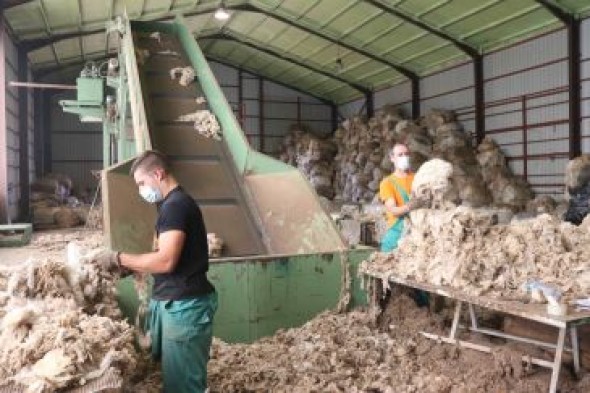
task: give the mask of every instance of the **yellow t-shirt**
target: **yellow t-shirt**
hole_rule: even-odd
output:
[[[397,183],[409,196],[411,193],[411,188],[414,177],[414,173],[410,173],[405,177],[398,177],[392,174],[383,179],[380,184],[379,191],[379,197],[384,204],[388,199],[393,198],[397,207],[405,205],[402,195],[398,191],[392,182],[393,178]],[[386,212],[388,228],[394,225],[397,220],[396,216],[389,212]]]

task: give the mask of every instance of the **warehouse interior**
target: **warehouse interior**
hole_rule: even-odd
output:
[[[160,210],[142,200],[130,169],[135,158],[152,149],[168,156],[171,174],[198,205],[206,228],[209,262],[207,276],[219,297],[206,376],[209,391],[484,392],[585,392],[590,390],[590,261],[590,217],[590,64],[590,0],[5,0],[0,3],[0,107],[0,219],[0,392],[166,391],[166,371],[149,357],[149,315],[152,281],[148,270],[127,275],[121,264],[126,256],[159,252],[154,226]],[[384,196],[385,182],[401,173],[412,174],[408,197],[393,184],[400,201]],[[395,148],[407,147],[409,168],[400,171]],[[395,225],[403,223],[394,248],[383,248]],[[100,262],[115,254],[119,269],[105,270]]]

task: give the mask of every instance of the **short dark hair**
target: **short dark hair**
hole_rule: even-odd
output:
[[[130,174],[132,177],[139,168],[145,171],[151,171],[157,168],[161,168],[166,173],[170,173],[170,167],[168,159],[163,153],[153,150],[147,150],[135,159],[130,170]]]
[[[393,150],[394,152],[395,147],[400,146],[406,146],[404,147],[409,148],[406,142],[404,141],[397,141],[390,150],[389,153],[391,155],[393,155]]]

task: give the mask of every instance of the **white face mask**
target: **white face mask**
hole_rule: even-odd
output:
[[[156,188],[154,188],[150,186],[142,186],[140,187],[139,188],[139,193],[143,199],[149,203],[157,203],[162,201],[163,200],[163,196],[160,190]]]
[[[400,156],[395,159],[395,168],[404,171],[406,171],[410,169],[410,160],[409,156]]]

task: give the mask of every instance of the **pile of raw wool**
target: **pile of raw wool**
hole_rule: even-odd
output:
[[[524,209],[532,194],[526,182],[512,174],[500,149],[491,139],[487,139],[476,149],[472,137],[457,120],[454,112],[435,109],[430,110],[425,116],[415,121],[405,119],[398,108],[386,105],[367,121],[359,115],[343,121],[332,137],[337,153],[333,159],[327,154],[317,172],[321,173],[322,195],[347,202],[366,203],[374,200],[383,178],[391,173],[393,169],[389,153],[396,142],[406,142],[411,153],[410,158],[412,170],[417,171],[423,163],[433,158],[438,158],[450,163],[452,167],[451,187],[445,197],[445,201],[472,207],[496,205],[509,207],[517,211]],[[295,133],[287,136],[284,141],[285,147],[280,159],[293,165],[298,164],[300,155],[304,163],[315,162],[306,157],[310,137],[303,133]],[[311,178],[310,165],[298,166],[307,178]],[[323,146],[328,146],[329,141],[322,140]],[[329,189],[332,172],[333,176],[331,183],[333,190]],[[328,152],[333,150],[324,147]]]
[[[74,242],[83,250],[92,250],[102,248],[104,240],[102,232],[88,229],[90,230],[72,230],[68,232],[63,231],[57,232],[45,232],[34,233],[29,248],[41,250],[48,254],[56,254],[60,258],[61,258],[69,243]]]
[[[590,213],[590,155],[582,155],[571,160],[566,167],[565,180],[565,197],[567,206],[564,216],[564,220],[573,223],[577,225],[581,223],[586,216]]]
[[[266,391],[297,392],[377,392],[390,393],[491,392],[506,391],[518,393],[544,391],[548,385],[550,372],[532,374],[523,366],[520,353],[506,348],[493,349],[491,355],[434,342],[421,336],[420,331],[442,333],[443,318],[416,307],[415,302],[405,295],[393,296],[376,325],[368,313],[358,311],[341,314],[324,312],[301,327],[278,332],[274,336],[261,339],[251,344],[227,344],[214,339],[209,369],[209,387],[211,391],[227,392]],[[569,392],[584,392],[588,387],[588,378],[577,383],[565,375],[560,381]]]
[[[172,80],[179,79],[179,84],[184,87],[188,86],[194,81],[195,77],[195,72],[193,68],[189,66],[185,67],[177,67],[170,69],[170,76]]]
[[[103,211],[102,205],[94,206],[88,210],[85,221],[85,227],[92,230],[103,230],[103,216],[104,212]]]
[[[201,109],[194,112],[182,115],[176,120],[180,122],[193,122],[194,127],[198,134],[210,139],[221,140],[221,128],[215,115],[209,109]],[[197,99],[197,100],[198,105],[203,102]]]
[[[481,169],[481,173],[488,188],[492,193],[494,205],[496,206],[507,207],[517,211],[524,209],[529,201],[533,198],[533,194],[527,182],[523,179],[513,174],[507,165],[506,159],[499,146],[490,138],[486,137],[477,148],[477,160]]]
[[[213,233],[208,233],[207,236],[208,247],[208,251],[209,257],[217,258],[221,257],[223,249],[224,244],[223,239],[218,236],[217,234]]]
[[[412,183],[412,195],[424,201],[430,202],[430,207],[441,207],[447,203],[449,198],[449,194],[454,192],[454,188],[452,184],[453,166],[449,163],[443,160],[435,158],[424,163],[417,172]]]
[[[353,392],[368,391],[393,392],[392,387],[397,385],[395,370],[399,367],[400,358],[411,352],[412,343],[393,337],[386,333],[377,331],[371,327],[373,323],[369,314],[362,312],[351,312],[344,315],[326,311],[300,328],[281,331],[271,337],[262,339],[252,344],[238,344],[230,345],[218,340],[214,340],[209,369],[211,391],[324,391],[328,392],[345,391]]]
[[[454,112],[434,109],[421,119],[421,123],[426,129],[433,142],[432,149],[432,155],[426,158],[438,158],[448,162],[452,165],[452,171],[451,180],[452,186],[445,197],[446,201],[473,207],[487,206],[492,202],[492,198],[484,180],[477,159],[472,137],[457,120]]]
[[[74,195],[74,184],[69,176],[58,174],[48,174],[43,177],[36,180],[31,186],[31,208],[33,216],[33,223],[36,228],[46,229],[59,228],[71,228],[85,223],[89,209],[89,205],[85,203]]]
[[[98,262],[102,249],[85,250],[75,243],[70,243],[67,248],[67,257],[30,260],[25,264],[3,268],[0,272],[0,316],[1,320],[0,349],[0,392],[49,392],[58,390],[68,392],[91,392],[121,388],[129,377],[133,376],[138,366],[139,355],[135,348],[135,329],[123,320],[115,299],[115,282],[118,278],[118,272],[105,270]]]
[[[573,190],[583,187],[590,183],[590,154],[584,154],[568,162],[566,169],[565,178],[566,193]]]
[[[330,199],[334,198],[333,181],[334,167],[333,160],[337,151],[335,144],[327,138],[316,135],[309,129],[305,126],[296,124],[290,127],[289,132],[283,140],[282,151],[279,158],[283,161],[298,168],[310,182],[312,186],[320,196]]]
[[[420,128],[408,123],[399,124],[403,118],[401,113],[396,107],[386,106],[367,122],[362,117],[358,116],[345,120],[335,132],[333,137],[336,144],[338,153],[335,158],[334,192],[337,199],[353,202],[370,202],[378,191],[380,181],[391,172],[392,166],[388,153],[398,139],[413,133],[413,129],[418,135]]]
[[[511,210],[477,209],[462,206],[445,210],[418,209],[410,214],[407,232],[394,253],[374,253],[370,259],[362,263],[361,271],[386,280],[392,274],[422,282],[453,287],[471,294],[524,300],[529,298],[523,289],[526,284],[533,280],[539,280],[563,293],[565,300],[590,296],[590,249],[586,246],[590,240],[590,217],[578,227],[546,214],[526,219],[513,218]]]

